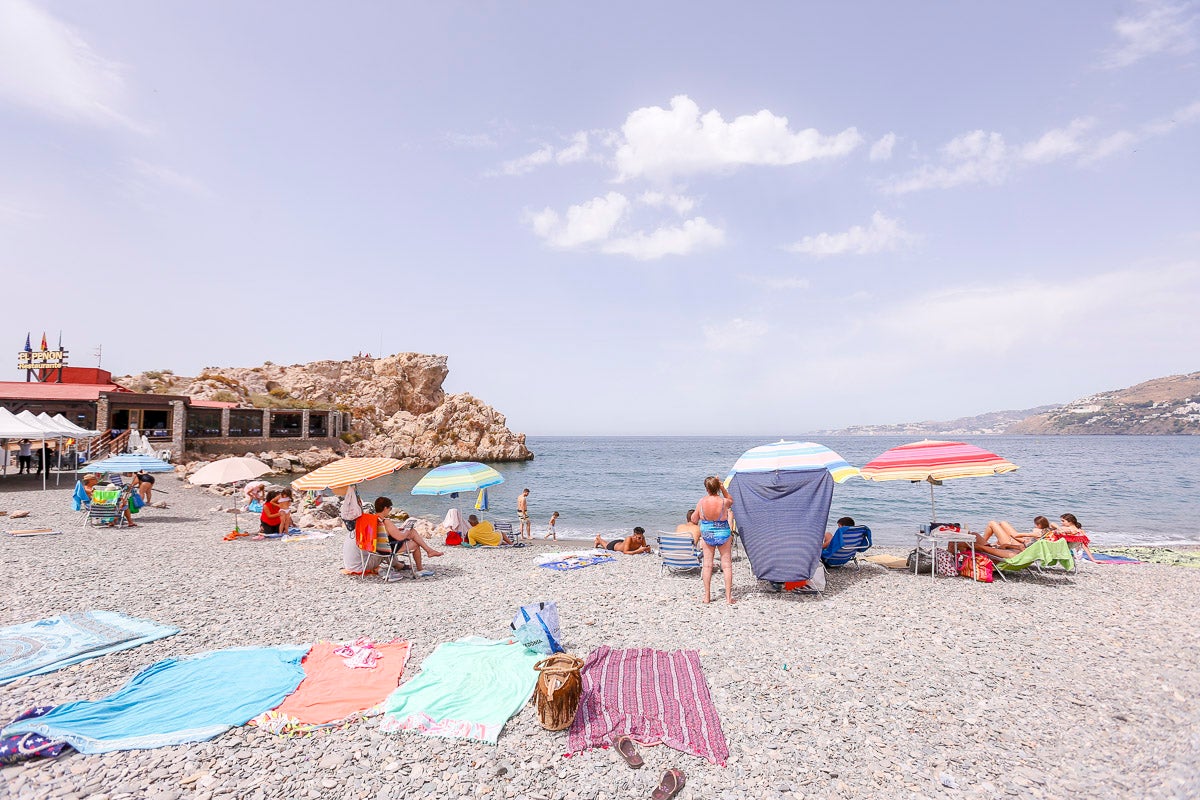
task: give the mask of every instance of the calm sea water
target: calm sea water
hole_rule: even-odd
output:
[[[1005,457],[1022,467],[1009,475],[952,480],[934,489],[938,520],[966,522],[978,530],[990,519],[1008,519],[1020,529],[1032,529],[1032,518],[1040,513],[1055,521],[1064,512],[1074,513],[1099,544],[1200,542],[1200,437],[1082,436],[976,436],[968,440]],[[703,493],[702,480],[708,474],[725,475],[738,456],[752,447],[778,440],[774,437],[530,437],[528,443],[537,456],[532,462],[493,464],[507,482],[490,490],[491,518],[515,521],[516,495],[527,486],[531,491],[529,502],[535,535],[544,534],[551,512],[560,511],[559,536],[585,538],[625,534],[638,524],[649,531],[672,530]],[[847,515],[872,528],[879,544],[907,545],[930,513],[929,485],[897,481],[874,483],[855,478],[835,486],[830,520]],[[363,497],[389,496],[408,513],[440,521],[454,503],[466,514],[474,507],[474,493],[459,498],[410,496],[410,490],[426,470],[409,470],[364,485]],[[913,440],[909,437],[828,436],[817,439],[858,467],[890,447]]]

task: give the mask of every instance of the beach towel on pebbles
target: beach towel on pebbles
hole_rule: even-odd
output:
[[[108,611],[92,611],[66,614],[33,622],[0,628],[0,686],[24,676],[48,673],[85,660],[133,647],[178,633],[178,629]]]
[[[145,749],[208,740],[280,704],[305,678],[301,660],[308,651],[308,646],[267,648],[239,648],[209,652],[185,658],[160,661],[142,670],[117,692],[101,700],[66,703],[39,717],[15,722],[5,727],[0,734],[37,733],[49,739],[64,741],[81,752],[90,754],[133,749]]]
[[[579,707],[568,736],[568,753],[613,743],[618,736],[626,735],[645,745],[663,744],[723,766],[728,758],[728,748],[696,650],[663,651],[650,649],[617,649],[601,646],[588,656],[581,673],[583,688]]]
[[[386,731],[412,730],[426,736],[468,739],[495,744],[506,721],[527,703],[535,687],[537,675],[532,666],[543,657],[516,642],[492,640],[480,637],[469,637],[457,641],[440,644],[423,662],[420,674],[395,690],[384,702],[381,728]]]
[[[302,735],[318,729],[346,724],[368,715],[398,687],[411,648],[408,642],[399,640],[388,643],[377,643],[362,639],[348,645],[340,645],[330,642],[317,642],[303,660],[304,679],[294,693],[288,696],[278,708],[252,719],[252,724],[279,735]]]

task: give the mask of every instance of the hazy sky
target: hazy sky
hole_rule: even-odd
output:
[[[849,424],[935,419],[1060,401],[1166,374],[1200,370],[1200,52],[1200,2],[824,3],[321,3],[0,0],[0,264],[8,289],[2,336],[15,355],[27,332],[62,334],[77,366],[100,344],[112,371],[293,362],[410,350],[450,356],[449,390],[475,392],[527,433],[790,433]]]

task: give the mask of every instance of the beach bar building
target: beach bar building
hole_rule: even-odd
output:
[[[0,382],[0,405],[15,413],[27,410],[52,416],[59,413],[82,428],[100,430],[102,435],[92,443],[91,457],[123,452],[131,430],[149,438],[156,448],[170,450],[176,460],[182,457],[185,451],[220,454],[240,454],[272,449],[295,449],[312,445],[331,446],[340,443],[340,435],[349,429],[349,413],[331,409],[259,408],[176,395],[134,392],[113,382],[111,373],[100,368],[63,367],[54,371],[58,381]]]

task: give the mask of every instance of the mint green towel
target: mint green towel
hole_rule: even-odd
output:
[[[1069,571],[1074,568],[1074,560],[1068,543],[1062,540],[1052,541],[1042,539],[1031,544],[1019,553],[1007,559],[998,562],[999,568],[1005,571],[1016,571],[1027,567],[1037,560],[1044,567],[1060,566]]]
[[[505,723],[527,703],[535,687],[537,675],[532,666],[544,656],[527,650],[521,643],[492,640],[480,637],[470,637],[441,644],[423,661],[420,674],[399,687],[384,701],[381,728],[386,731],[413,730],[427,736],[470,739],[495,744]]]

